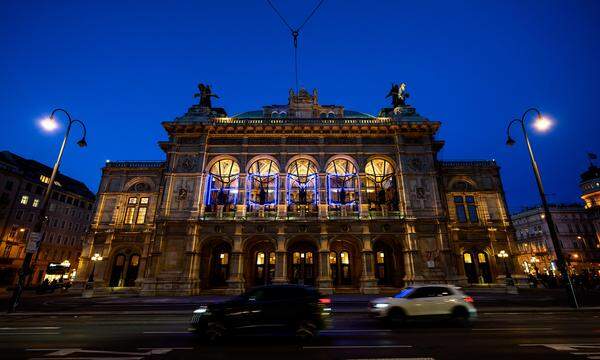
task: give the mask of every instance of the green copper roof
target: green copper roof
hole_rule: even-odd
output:
[[[344,110],[344,118],[375,118],[372,115],[356,111],[350,110]]]
[[[249,111],[238,114],[233,116],[233,118],[263,118],[263,111],[261,110],[256,110],[252,111]]]

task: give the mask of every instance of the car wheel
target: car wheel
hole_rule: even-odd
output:
[[[470,317],[469,313],[467,309],[463,307],[457,307],[453,309],[452,313],[451,318],[455,324],[459,325],[464,327],[470,325]]]
[[[389,311],[387,316],[386,319],[387,324],[392,327],[399,327],[404,325],[406,321],[406,315],[402,309],[398,308],[394,308]]]
[[[313,322],[309,321],[302,321],[297,327],[295,334],[297,340],[301,343],[306,343],[311,341],[317,334],[317,327]]]
[[[204,332],[204,337],[208,343],[212,344],[217,343],[225,336],[226,332],[226,328],[222,322],[216,321],[208,323],[206,328]]]

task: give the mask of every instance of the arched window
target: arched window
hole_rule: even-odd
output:
[[[335,118],[335,114],[333,112],[329,112],[327,116],[329,118]]]
[[[229,210],[235,206],[238,190],[238,181],[240,169],[238,164],[234,160],[228,159],[222,159],[213,164],[209,170],[208,187],[207,205],[224,205],[225,209]]]
[[[278,114],[279,115],[277,111],[272,111],[271,116],[271,118],[278,118]]]
[[[306,208],[307,206],[316,205],[317,201],[317,170],[316,165],[310,160],[303,157],[292,162],[288,168],[288,178],[287,185],[288,189],[287,193],[288,199],[288,203],[292,208],[293,211],[300,206]]]
[[[329,163],[326,170],[327,174],[328,200],[330,205],[352,205],[356,204],[357,193],[357,178],[356,169],[353,163],[347,159],[339,158],[340,159],[335,159]]]
[[[452,190],[455,191],[460,192],[464,192],[473,191],[474,190],[472,185],[469,183],[465,181],[456,181],[452,186]]]
[[[380,158],[370,160],[366,165],[365,170],[366,175],[365,186],[367,200],[371,208],[374,205],[390,207],[394,210],[398,208],[398,200],[395,188],[394,167],[387,161]]]
[[[270,159],[258,159],[250,167],[247,180],[249,193],[248,200],[250,208],[263,205],[270,206],[274,206],[277,204],[278,194],[278,177],[279,169],[276,163]]]
[[[279,117],[281,118],[285,118],[287,117],[287,113],[285,112],[281,112],[280,114],[279,112]]]

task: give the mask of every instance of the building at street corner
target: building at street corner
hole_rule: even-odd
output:
[[[211,87],[200,85],[200,104],[194,105],[182,116],[163,123],[168,136],[158,144],[165,153],[165,161],[110,161],[104,166],[91,232],[77,273],[82,286],[94,268],[94,294],[119,291],[138,292],[143,295],[186,295],[206,293],[237,293],[247,288],[264,283],[296,283],[316,286],[322,291],[376,293],[412,283],[445,282],[459,284],[503,283],[504,265],[497,265],[496,254],[503,250],[509,253],[515,236],[509,221],[498,165],[493,161],[441,161],[437,155],[445,143],[435,137],[441,123],[421,116],[406,101],[405,84],[392,86],[393,108],[383,108],[377,116],[349,110],[339,105],[320,105],[317,92],[290,90],[287,104],[270,106],[229,117],[224,109],[211,107]],[[94,254],[102,255],[102,260],[92,261]]]
[[[580,188],[582,193],[581,198],[585,204],[558,204],[550,205],[550,211],[556,226],[561,248],[569,269],[572,274],[600,276],[600,169],[591,163],[589,169],[581,174]],[[551,275],[556,273],[556,251],[552,243],[548,230],[548,226],[541,207],[537,206],[526,209],[511,216],[517,237],[516,244],[516,252],[517,262],[525,273],[536,275],[541,274]]]
[[[6,288],[14,285],[17,280],[17,275],[24,259],[28,236],[38,218],[43,197],[53,169],[34,160],[24,158],[8,151],[1,151],[0,156],[0,288]],[[58,173],[49,201],[48,214],[49,220],[44,232],[37,259],[34,264],[32,275],[29,279],[29,285],[35,285],[45,280],[65,280],[74,277],[85,236],[89,229],[95,196],[83,183]]]

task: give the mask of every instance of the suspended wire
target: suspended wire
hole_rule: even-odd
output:
[[[298,85],[298,37],[300,31],[321,6],[325,0],[320,0],[314,8],[308,15],[305,19],[300,26],[295,29],[291,26],[285,18],[278,10],[270,0],[266,0],[269,5],[283,22],[285,26],[289,29],[291,33],[293,38],[294,50],[294,63],[295,79],[295,83],[296,93],[298,93],[299,86]]]

